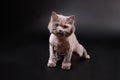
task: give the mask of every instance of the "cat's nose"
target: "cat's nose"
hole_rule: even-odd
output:
[[[62,30],[59,30],[60,33],[62,33]]]

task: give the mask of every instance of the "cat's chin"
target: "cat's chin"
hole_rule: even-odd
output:
[[[56,36],[60,37],[64,37],[64,33],[56,33]]]
[[[72,34],[66,34],[59,33],[55,34],[57,37],[62,38],[66,38],[70,36]]]

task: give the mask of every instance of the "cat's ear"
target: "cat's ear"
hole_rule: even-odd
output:
[[[74,22],[75,16],[73,15],[69,17],[68,16],[67,20],[69,24],[73,24]]]
[[[51,16],[53,21],[56,21],[58,18],[57,13],[54,11],[52,11]]]

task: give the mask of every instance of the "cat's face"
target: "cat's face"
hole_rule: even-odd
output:
[[[74,16],[66,16],[60,15],[54,12],[52,12],[51,17],[50,24],[49,22],[48,28],[50,32],[51,33],[55,34],[57,36],[63,37],[67,37],[71,35],[74,31],[75,30],[74,23]]]

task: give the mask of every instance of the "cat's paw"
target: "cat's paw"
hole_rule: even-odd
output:
[[[56,67],[56,63],[51,63],[53,62],[49,63],[48,62],[47,66],[53,68],[51,67]]]
[[[63,63],[62,65],[62,69],[66,70],[70,70],[71,66],[71,63]]]
[[[90,55],[86,55],[85,58],[86,59],[90,59]]]

